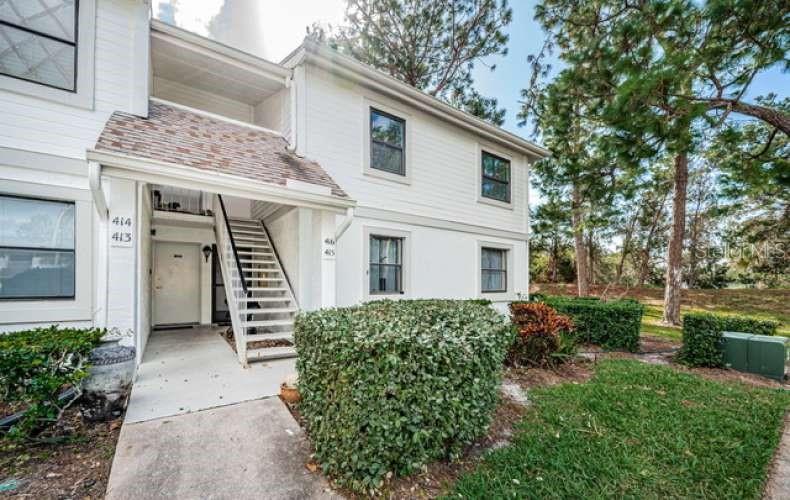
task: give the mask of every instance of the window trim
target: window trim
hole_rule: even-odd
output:
[[[8,91],[47,100],[66,105],[93,110],[94,106],[94,68],[96,0],[75,0],[76,15],[75,20],[75,90],[70,90],[22,77],[0,73],[0,90]],[[0,21],[4,25],[30,32],[58,41],[71,44],[55,37],[7,22]]]
[[[411,232],[382,227],[363,226],[363,246],[362,275],[363,297],[365,301],[385,299],[384,298],[396,300],[410,297],[411,281]],[[401,292],[371,292],[370,287],[370,247],[371,237],[375,236],[385,238],[394,238],[402,240],[400,253],[401,259]]]
[[[476,181],[477,191],[476,195],[478,203],[480,203],[502,208],[513,210],[515,206],[514,200],[516,196],[515,190],[517,170],[514,165],[515,161],[515,157],[488,143],[478,142],[476,156],[477,166],[475,171],[477,177]],[[510,201],[506,202],[483,195],[483,153],[508,161],[510,165],[509,198]]]
[[[78,228],[77,217],[77,208],[75,200],[65,200],[0,192],[0,198],[13,198],[26,200],[59,203],[72,206],[74,215],[74,248],[37,247],[21,246],[0,245],[0,249],[52,252],[71,253],[74,261],[73,278],[74,287],[72,291],[71,295],[44,295],[24,296],[4,297],[0,296],[0,302],[29,301],[48,301],[75,300],[76,296],[77,280],[77,232]]]
[[[508,271],[509,249],[483,245],[480,249],[481,260],[480,258],[481,281],[480,292],[484,294],[499,293],[507,293],[509,286]],[[487,290],[483,288],[483,276],[486,271],[492,272],[504,273],[504,288]],[[482,256],[484,251],[492,251],[501,252],[503,255],[503,268],[482,268]]]
[[[410,185],[412,177],[411,159],[412,151],[412,127],[409,123],[412,119],[412,115],[405,110],[388,105],[363,95],[362,102],[362,133],[363,144],[362,167],[363,175],[373,178],[381,179],[401,184]],[[371,127],[373,111],[402,122],[404,127],[404,143],[402,151],[403,175],[371,167],[371,150],[372,146]],[[381,144],[392,146],[385,142],[381,142]]]

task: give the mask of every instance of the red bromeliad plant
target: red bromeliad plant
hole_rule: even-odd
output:
[[[512,323],[517,326],[518,334],[509,354],[510,363],[540,367],[552,366],[562,361],[562,356],[557,355],[561,348],[562,334],[567,334],[573,331],[574,325],[570,318],[559,314],[552,308],[542,303],[510,303]]]

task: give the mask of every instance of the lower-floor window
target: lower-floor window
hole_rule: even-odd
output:
[[[75,203],[4,195],[0,195],[0,299],[27,299],[72,298],[75,294]]]
[[[507,292],[507,250],[494,248],[489,248],[483,247],[481,250],[481,273],[482,292]]]
[[[370,235],[370,263],[369,274],[371,294],[403,293],[403,274],[402,270],[403,238]]]

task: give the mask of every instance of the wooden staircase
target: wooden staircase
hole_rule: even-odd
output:
[[[223,239],[223,245],[219,245],[221,264],[236,346],[240,362],[245,366],[251,362],[296,357],[296,352],[293,346],[294,317],[298,309],[291,287],[266,230],[261,222],[251,219],[227,218],[221,198],[218,197],[222,211],[221,215],[223,227],[217,229],[218,242]],[[277,344],[272,346],[261,346],[260,342]],[[286,343],[291,345],[278,345]]]

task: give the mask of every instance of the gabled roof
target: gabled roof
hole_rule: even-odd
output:
[[[95,146],[94,151],[115,153],[226,174],[279,186],[287,187],[289,180],[307,183],[328,188],[333,196],[344,198],[349,197],[316,162],[299,157],[287,149],[287,141],[276,132],[230,120],[225,120],[197,111],[152,100],[149,104],[149,118],[142,118],[128,113],[114,112],[106,124]]]

